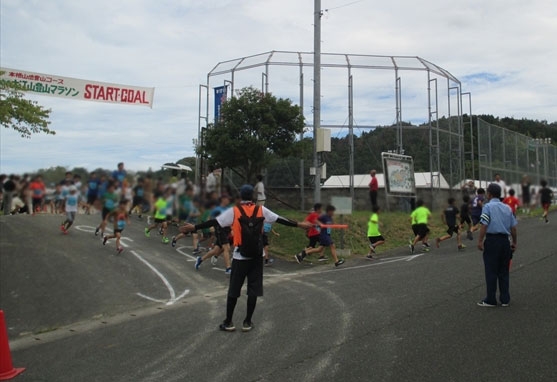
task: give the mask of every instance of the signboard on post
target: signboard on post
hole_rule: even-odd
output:
[[[383,171],[385,178],[385,185],[387,193],[393,196],[414,196],[416,192],[414,173],[413,161],[412,157],[400,154],[388,153],[383,152],[381,155],[383,164]]]
[[[92,81],[33,72],[7,68],[0,68],[3,73],[0,77],[1,80],[14,82],[23,87],[25,91],[36,94],[69,99],[111,103],[131,105],[146,106],[153,108],[154,88],[149,88]]]
[[[219,120],[220,118],[220,113],[222,104],[226,101],[227,97],[227,86],[222,86],[218,87],[214,87],[214,118],[215,122]]]

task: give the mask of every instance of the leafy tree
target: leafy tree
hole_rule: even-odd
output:
[[[256,89],[249,87],[238,91],[237,96],[226,101],[221,107],[220,120],[203,131],[203,145],[200,153],[208,158],[209,162],[217,166],[237,169],[246,181],[250,181],[267,166],[272,156],[282,158],[299,154],[300,146],[295,144],[296,137],[304,131],[304,119],[299,107],[292,104],[289,99],[278,99],[270,94],[264,94]]]
[[[28,100],[23,97],[25,88],[16,82],[0,78],[0,124],[4,127],[13,129],[20,133],[23,138],[30,138],[32,134],[43,133],[54,135],[56,132],[47,128],[51,121],[48,120],[51,110],[44,108],[35,101]],[[0,71],[0,76],[4,73]]]

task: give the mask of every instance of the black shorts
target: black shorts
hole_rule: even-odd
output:
[[[380,235],[380,236],[367,237],[369,238],[370,244],[375,244],[377,242],[381,241],[385,241],[384,237]]]
[[[216,239],[215,245],[216,245],[222,248],[224,244],[225,245],[230,243],[229,238],[230,233],[231,231],[230,227],[220,228],[222,227],[217,227],[215,231],[215,235]]]
[[[257,256],[256,258],[245,260],[241,260],[233,259],[228,294],[229,297],[238,298],[241,294],[241,289],[247,277],[247,296],[263,296],[263,256]]]
[[[155,217],[154,222],[158,224],[163,223],[164,223],[168,220],[166,218],[160,219],[156,218]]]
[[[262,236],[262,243],[263,247],[265,247],[269,245],[268,233],[267,235],[267,233],[263,233]]]
[[[453,234],[459,232],[459,226],[457,225],[453,226],[448,226],[447,233],[449,235],[452,237]]]
[[[92,205],[96,202],[97,198],[98,199],[96,194],[90,194],[92,195],[87,195],[87,204]]]
[[[472,220],[472,223],[474,226],[478,224],[480,222],[481,218],[482,217],[478,215],[478,216],[473,215],[471,216]]]
[[[307,247],[308,248],[315,248],[318,243],[319,243],[320,234],[316,234],[318,235],[309,236],[309,243]]]
[[[113,230],[114,234],[118,233],[122,233],[123,231],[123,229],[115,229]]]
[[[111,210],[110,210],[105,207],[103,207],[102,212],[102,219],[104,220],[107,216],[109,214],[113,211]]]
[[[467,216],[462,216],[460,220],[461,224],[468,223],[466,224],[471,224],[472,222],[470,216],[466,215]]]
[[[132,200],[132,207],[140,206],[143,207],[143,205],[144,201],[142,197],[134,196]]]
[[[428,234],[430,231],[427,225],[428,224],[422,223],[421,224],[417,224],[412,226],[415,234],[421,239],[425,238]],[[414,227],[415,225],[415,229]]]

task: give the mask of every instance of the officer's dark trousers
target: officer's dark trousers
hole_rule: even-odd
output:
[[[500,299],[501,304],[507,304],[510,302],[509,283],[509,265],[512,254],[509,239],[507,235],[499,235],[487,234],[484,243],[483,257],[485,269],[486,289],[487,291],[485,301],[486,303],[496,305],[497,301],[496,297],[497,285],[499,285]]]

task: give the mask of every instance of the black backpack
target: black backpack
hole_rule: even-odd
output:
[[[255,258],[258,256],[262,256],[263,246],[262,238],[264,222],[265,218],[257,216],[260,206],[255,206],[252,216],[247,216],[241,205],[237,205],[241,215],[238,220],[239,220],[241,231],[241,239],[242,243],[239,248],[240,254],[245,257],[250,258]]]

